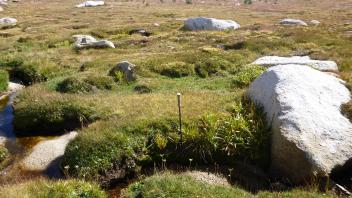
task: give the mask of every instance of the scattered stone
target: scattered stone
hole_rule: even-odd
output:
[[[211,18],[200,17],[196,18],[192,18],[188,19],[184,22],[184,29],[187,30],[219,30],[236,29],[240,28],[240,26],[237,22],[230,20],[222,20]]]
[[[0,0],[0,5],[8,5],[7,0]]]
[[[143,36],[149,37],[152,33],[147,31],[144,29],[134,29],[130,31],[129,32],[130,35],[135,34],[139,34]]]
[[[280,24],[283,25],[297,25],[308,26],[307,23],[301,20],[295,19],[285,19],[281,21]]]
[[[109,71],[109,75],[115,77],[120,73],[123,74],[123,81],[124,79],[127,83],[128,82],[136,80],[136,75],[135,77],[134,69],[136,66],[132,64],[127,61],[122,61],[124,62],[119,63],[113,68]]]
[[[272,130],[271,147],[271,161],[273,174],[285,177],[294,182],[308,181],[316,176],[328,176],[335,167],[343,165],[352,158],[352,124],[347,118],[343,116],[340,110],[341,105],[351,100],[350,92],[344,85],[342,80],[306,66],[298,65],[280,65],[270,68],[255,80],[251,85],[249,91],[250,98],[255,102],[263,107],[267,117],[267,121],[271,126]]]
[[[316,69],[323,71],[338,71],[338,69],[337,64],[333,61],[327,61],[313,60],[308,56],[298,56],[288,57],[270,56],[266,56],[261,58],[259,58],[251,64],[255,64],[263,66],[268,67],[279,65],[290,65],[288,64],[303,65],[310,66]]]
[[[154,22],[154,26],[159,27],[160,25],[161,24],[155,23]]]
[[[90,48],[115,48],[114,44],[110,41],[106,40],[101,40],[99,41],[97,40],[93,37],[89,35],[74,35],[73,37],[75,41],[75,45],[74,43],[75,48],[79,49]]]
[[[4,10],[0,5],[0,12],[4,11]]]
[[[78,134],[77,132],[71,132],[67,134],[66,134],[55,139],[43,141],[34,146],[32,152],[24,158],[22,162],[21,163],[22,168],[24,168],[24,170],[37,171],[44,171],[48,169],[48,168],[52,168],[56,167],[59,171],[59,165],[60,163],[58,159],[60,159],[63,155],[65,151],[65,149],[68,143],[75,138]]]
[[[0,25],[2,28],[6,28],[14,26],[17,24],[17,20],[14,18],[8,17],[4,17],[6,18],[0,18]]]
[[[313,25],[319,25],[320,23],[320,21],[314,20],[313,20],[309,22]]]
[[[9,92],[16,92],[22,90],[24,87],[25,89],[25,86],[21,84],[12,82],[9,82],[8,87],[9,88],[7,88]]]
[[[91,7],[102,6],[106,3],[103,1],[86,1],[80,4],[76,5],[77,8],[86,7]]]

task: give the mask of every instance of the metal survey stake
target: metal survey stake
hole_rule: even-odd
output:
[[[179,114],[179,128],[180,140],[181,144],[183,142],[182,133],[182,123],[181,108],[181,93],[177,93],[178,106]]]

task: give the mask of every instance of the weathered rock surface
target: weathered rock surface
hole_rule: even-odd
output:
[[[58,138],[51,140],[47,140],[39,143],[35,146],[34,146],[32,151],[29,155],[24,158],[21,164],[22,168],[26,170],[35,171],[44,171],[46,170],[52,166],[56,166],[56,168],[59,168],[59,164],[58,159],[63,156],[65,149],[68,143],[76,137],[78,133],[76,132],[71,132],[69,133],[64,135]]]
[[[237,22],[230,20],[223,20],[211,18],[199,17],[197,18],[193,18],[187,19],[184,23],[184,29],[189,30],[219,30],[236,29],[240,28],[240,26]]]
[[[105,2],[103,1],[86,1],[80,4],[76,5],[77,8],[86,7],[92,7],[101,6],[105,4]]]
[[[8,84],[8,88],[7,88],[9,92],[16,92],[24,88],[25,87],[24,85],[12,82],[9,82]]]
[[[327,61],[313,60],[308,56],[298,56],[288,57],[270,56],[266,56],[261,58],[259,58],[251,64],[255,64],[264,66],[269,67],[277,65],[289,65],[287,64],[303,65],[310,66],[316,69],[323,71],[338,71],[338,69],[337,64],[333,61]]]
[[[327,176],[335,167],[343,165],[352,158],[352,125],[350,121],[340,113],[340,106],[351,99],[349,90],[343,85],[343,81],[335,77],[316,70],[306,66],[298,65],[280,65],[270,68],[253,82],[250,87],[249,92],[250,98],[258,104],[263,106],[267,115],[267,120],[272,126],[272,149],[271,154],[272,170],[274,174],[286,177],[293,181],[298,182],[309,179],[314,175],[320,175]]]
[[[90,48],[115,48],[114,44],[110,41],[106,40],[97,40],[93,37],[89,35],[74,35],[73,37],[75,41],[75,45],[74,43],[75,48],[79,49]]]
[[[301,20],[295,19],[285,19],[281,21],[280,24],[283,25],[295,25],[308,26],[307,23]]]
[[[17,24],[17,20],[15,18],[7,17],[3,17],[5,18],[0,18],[0,26],[3,27],[8,27],[15,26]]]
[[[312,20],[309,22],[313,25],[319,25],[320,23],[320,21],[316,20]]]
[[[127,82],[136,80],[136,75],[135,77],[134,69],[136,66],[132,64],[127,61],[122,61],[124,62],[119,63],[113,68],[109,71],[109,75],[112,76],[116,76],[120,71],[123,75],[123,77],[126,82],[127,80]]]

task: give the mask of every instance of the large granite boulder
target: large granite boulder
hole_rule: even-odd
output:
[[[105,2],[103,1],[86,1],[82,3],[75,6],[75,7],[79,8],[84,7],[92,7],[101,6],[105,4]]]
[[[136,78],[134,70],[136,66],[132,64],[127,61],[122,61],[124,62],[119,63],[109,71],[109,76],[115,77],[116,79],[120,74],[122,79],[117,79],[119,80],[123,80],[127,82],[133,81],[137,79]]]
[[[249,91],[250,98],[264,108],[268,121],[272,127],[271,169],[274,174],[288,178],[295,182],[309,181],[313,176],[328,176],[334,168],[345,165],[348,160],[352,159],[352,125],[350,121],[340,113],[340,106],[351,99],[349,90],[344,86],[343,81],[335,77],[311,68],[307,66],[297,65],[281,65],[270,68],[255,80],[251,85]]]
[[[75,44],[74,45],[76,49],[93,48],[115,48],[114,44],[110,41],[106,40],[97,40],[93,37],[89,35],[74,35],[73,38],[75,40]]]
[[[263,57],[258,59],[251,64],[255,64],[268,67],[279,65],[290,65],[288,64],[301,65],[310,66],[316,69],[323,71],[338,71],[338,69],[337,64],[333,61],[327,61],[313,60],[308,56],[297,56],[289,57],[269,56],[265,56]]]
[[[222,20],[218,19],[201,17],[196,17],[198,18],[193,18],[187,19],[184,23],[184,29],[187,30],[219,30],[236,29],[240,28],[240,26],[237,22],[230,20]]]
[[[309,25],[305,22],[301,20],[297,19],[285,19],[279,22],[281,23],[279,24],[284,25],[296,25],[307,26]]]

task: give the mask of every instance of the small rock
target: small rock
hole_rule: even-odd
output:
[[[6,18],[0,18],[0,26],[4,27],[2,28],[14,26],[17,24],[17,20],[14,18],[8,17],[4,17]]]
[[[314,20],[313,20],[309,22],[313,25],[319,25],[320,23],[320,21]]]
[[[304,22],[304,21],[296,19],[285,19],[281,21],[280,24],[283,25],[297,25],[308,26],[307,23]]]
[[[4,11],[4,10],[0,5],[0,12]]]
[[[130,35],[135,34],[139,34],[143,36],[149,37],[152,33],[149,32],[144,29],[134,29],[130,31],[129,32]]]
[[[267,56],[260,58],[253,62],[252,64],[263,65],[261,66],[269,67],[279,65],[290,65],[288,64],[303,65],[310,66],[316,69],[323,71],[338,71],[338,69],[337,64],[333,61],[327,61],[313,60],[308,56],[298,56],[288,57],[270,56]]]
[[[114,44],[110,41],[106,40],[101,40],[99,41],[97,40],[93,37],[89,35],[74,35],[73,38],[75,41],[75,45],[74,43],[75,48],[79,49],[90,48],[115,48]]]
[[[103,1],[86,1],[82,3],[75,6],[75,7],[79,8],[84,7],[92,7],[101,6],[105,4],[105,2]]]
[[[127,61],[122,61],[124,62],[119,63],[113,68],[109,71],[109,75],[115,77],[120,71],[123,75],[123,77],[126,82],[128,82],[136,80],[136,75],[135,77],[134,69],[136,66],[132,64]]]
[[[200,17],[196,18],[192,18],[188,19],[184,22],[184,29],[187,30],[219,30],[236,29],[240,28],[240,26],[237,22],[230,20],[222,20],[211,18]]]
[[[160,25],[161,24],[155,23],[154,22],[154,26],[159,27]]]
[[[9,82],[7,90],[10,92],[16,92],[21,90],[26,87],[24,85],[12,82]]]

